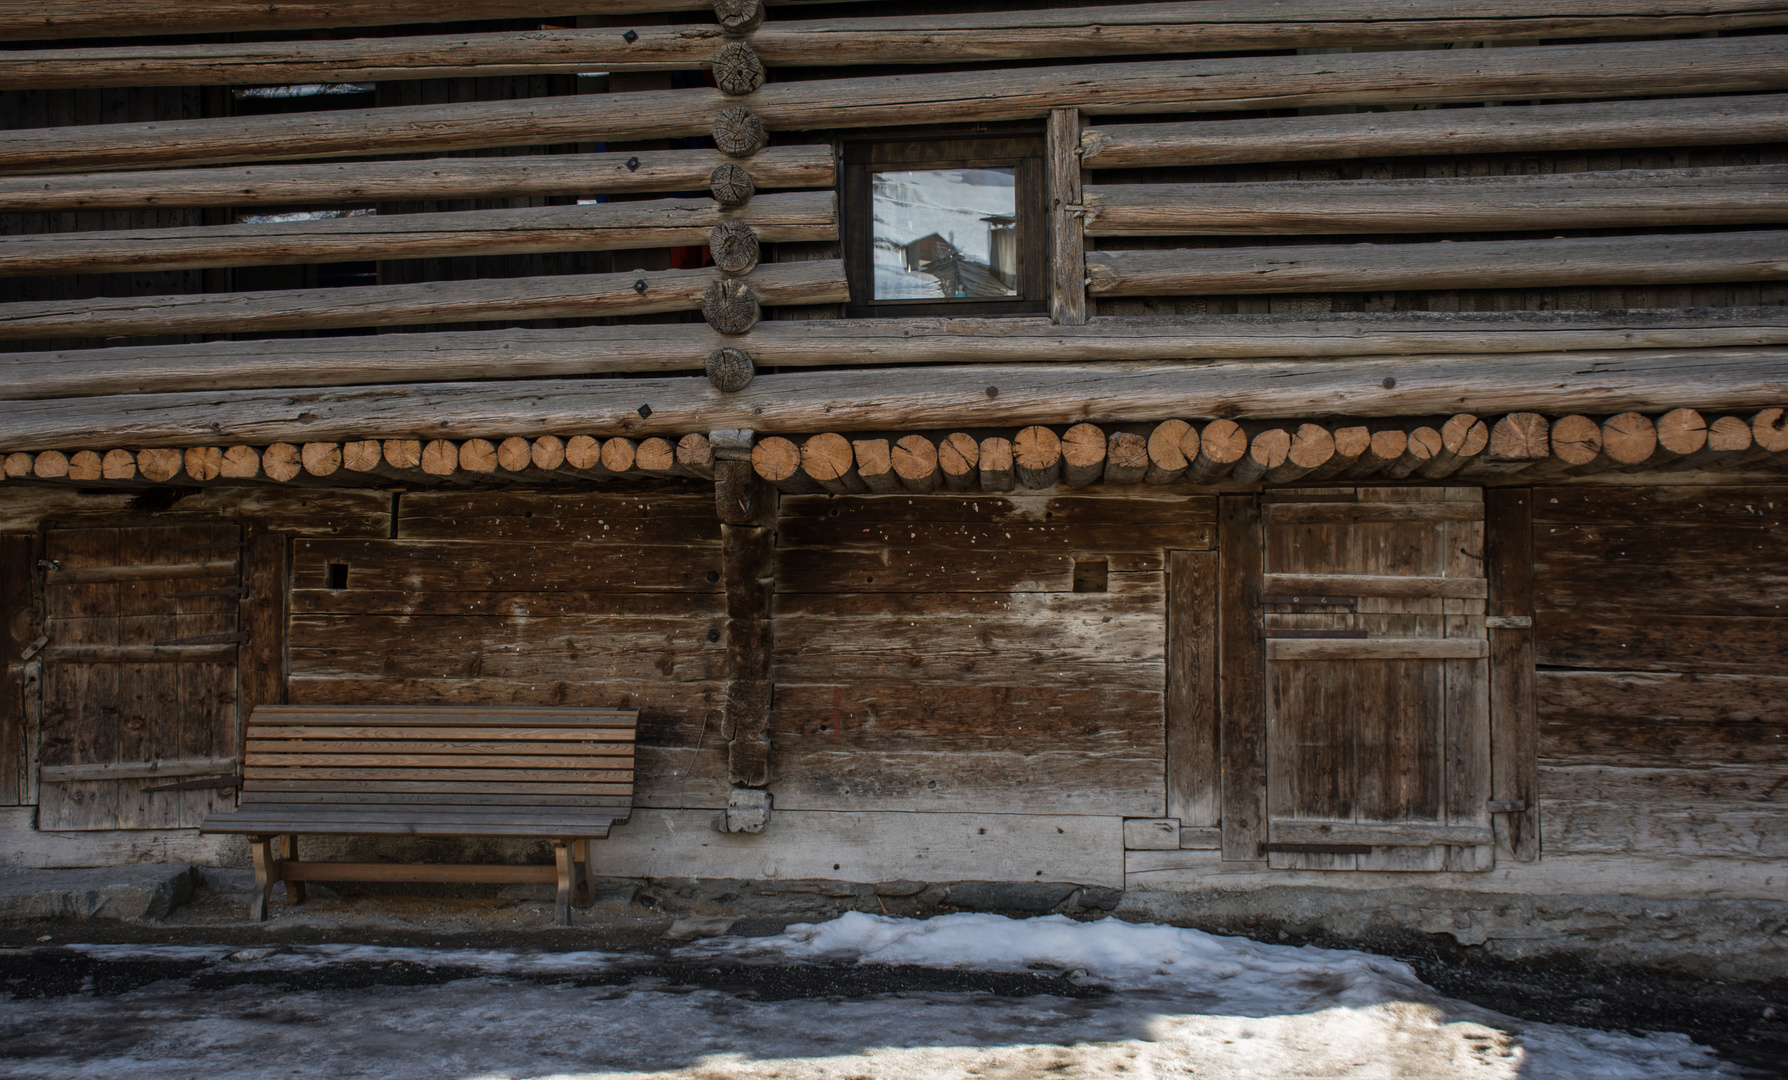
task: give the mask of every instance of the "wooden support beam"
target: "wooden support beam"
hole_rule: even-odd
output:
[[[1092,236],[1416,233],[1775,224],[1788,223],[1788,164],[1415,179],[1286,181],[1088,186],[1085,193],[1085,232]]]
[[[1779,399],[1788,347],[1754,349],[1644,350],[1494,356],[1459,354],[1427,357],[1241,361],[1219,365],[1022,365],[800,372],[761,375],[742,391],[718,396],[703,378],[500,380],[304,390],[274,389],[0,401],[0,452],[101,445],[174,446],[357,439],[372,431],[401,431],[424,437],[527,437],[581,429],[621,432],[635,439],[730,423],[769,433],[825,430],[928,429],[1073,423],[1095,410],[1100,422],[1147,422],[1179,411],[1261,419],[1288,416],[1392,417],[1434,415],[1465,399],[1487,412],[1579,410],[1592,413],[1693,406],[1709,410],[1757,409]],[[787,476],[799,474],[799,450],[790,443]],[[1210,427],[1201,434],[1200,459],[1213,444]],[[1002,388],[996,401],[983,393],[989,383]],[[1050,463],[1038,457],[1027,466],[1047,470]]]
[[[706,187],[713,169],[725,163],[745,170],[759,189],[832,187],[836,172],[830,146],[770,146],[742,162],[713,150],[647,150],[590,154],[541,155],[524,158],[462,158],[84,174],[0,179],[0,211],[24,213],[94,210],[320,205],[372,206],[383,202],[688,191]],[[0,53],[0,57],[31,54]]]
[[[1788,94],[1745,97],[1656,99],[1640,101],[1321,115],[1262,119],[1114,125],[1082,131],[1083,165],[1090,170],[1369,157],[1501,153],[1780,142],[1788,139]]]
[[[1686,35],[1788,23],[1788,13],[1778,4],[1652,0],[1608,14],[1562,14],[1535,0],[1504,2],[1494,11],[1467,11],[1426,0],[1385,15],[1356,0],[1314,0],[1263,7],[1245,0],[1207,0],[1201,4],[1161,3],[1094,8],[766,22],[744,38],[766,64],[797,66],[956,62],[1163,53],[1581,37]],[[567,72],[680,70],[708,67],[718,46],[729,39],[721,26],[641,24],[627,40],[615,29],[558,29],[465,35],[173,46],[120,46],[58,50],[57,63],[41,54],[0,63],[0,89],[375,81]]]
[[[730,778],[733,784],[760,787],[769,782],[768,722],[771,703],[773,640],[770,597],[774,587],[772,564],[774,531],[761,525],[745,526],[722,524],[722,576],[727,606],[727,685],[723,716],[723,731],[728,740]]]
[[[706,243],[713,227],[723,221],[744,221],[766,241],[822,241],[837,237],[836,199],[830,191],[763,195],[741,208],[724,212],[710,199],[669,199],[568,206],[340,218],[314,221],[160,228],[99,232],[27,234],[0,237],[0,276],[163,270],[232,266],[277,265],[357,259],[393,259],[646,248]]]
[[[1183,317],[1100,317],[1079,328],[1057,327],[1042,319],[927,319],[762,321],[744,336],[728,337],[699,324],[627,325],[558,330],[507,330],[248,341],[0,354],[0,398],[80,396],[98,387],[118,393],[478,379],[500,373],[509,378],[695,370],[709,353],[725,344],[746,349],[762,367],[1118,361],[1471,353],[1475,354],[1642,348],[1732,347],[1788,344],[1788,307],[1597,312],[1399,313]],[[0,336],[12,336],[6,312],[19,311],[24,334],[46,336],[49,325],[86,334],[140,300],[0,304]],[[765,265],[750,278],[770,292],[803,290],[807,266],[820,282],[839,270],[837,262]],[[345,290],[376,294],[387,288],[454,296],[460,282]],[[530,291],[556,279],[519,279],[506,287],[525,305]],[[93,304],[93,325],[80,321],[82,304]],[[189,302],[200,308],[210,299],[197,294]]]
[[[1258,496],[1224,496],[1219,500],[1220,664],[1219,670],[1221,771],[1221,848],[1223,861],[1256,861],[1264,859],[1262,846],[1267,839],[1266,714],[1264,654],[1261,613],[1263,540]]]
[[[1555,286],[1678,284],[1788,279],[1788,231],[1748,232],[1394,244],[1295,245],[1252,248],[1088,252],[1089,289],[1095,296],[1128,296],[1515,288]]]
[[[1024,68],[771,83],[745,97],[731,97],[716,89],[672,90],[265,116],[14,130],[0,135],[0,174],[67,173],[238,162],[443,152],[484,147],[711,135],[714,116],[730,106],[745,108],[771,131],[1012,120],[1044,117],[1051,109],[1074,108],[1089,114],[1243,110],[1411,102],[1459,102],[1542,97],[1607,98],[1788,90],[1788,43],[1776,35],[1495,49],[1251,57]]]
[[[1074,109],[1056,109],[1051,111],[1046,127],[1047,197],[1049,204],[1050,311],[1053,322],[1063,325],[1084,325],[1088,317],[1085,274],[1085,234],[1082,205],[1082,176],[1079,155],[1081,121],[1079,111]]]
[[[618,15],[711,9],[713,0],[569,0],[550,4],[532,0],[297,0],[275,4],[245,0],[193,0],[175,5],[141,0],[0,0],[0,35],[8,39],[40,39],[208,34],[396,25],[410,23],[556,17],[583,14]],[[812,3],[820,0],[767,0],[772,5]]]
[[[1534,686],[1533,616],[1534,612],[1532,490],[1512,488],[1485,491],[1485,560],[1489,615],[1504,617],[1487,632],[1490,644],[1489,684],[1491,735],[1491,800],[1504,807],[1519,807],[1492,814],[1499,854],[1530,863],[1540,854],[1540,801]],[[1514,625],[1525,617],[1527,625]]]

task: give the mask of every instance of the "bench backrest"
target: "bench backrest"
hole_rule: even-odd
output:
[[[386,803],[608,807],[623,821],[632,802],[637,710],[563,708],[264,706],[255,709],[247,724],[242,803]]]

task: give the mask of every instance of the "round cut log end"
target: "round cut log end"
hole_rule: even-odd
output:
[[[705,371],[710,382],[717,390],[727,393],[737,392],[750,383],[755,374],[755,365],[748,353],[741,349],[730,347],[723,347],[710,353],[705,362]]]
[[[183,454],[183,467],[186,474],[197,481],[209,481],[218,478],[222,474],[223,450],[217,447],[190,447]]]
[[[1489,440],[1489,427],[1472,414],[1456,414],[1447,420],[1441,430],[1443,448],[1457,457],[1468,458],[1477,456],[1487,447]]]
[[[935,474],[938,469],[938,448],[927,438],[920,435],[907,435],[895,442],[890,453],[892,468],[904,480],[919,480]]]
[[[723,334],[738,335],[747,332],[760,319],[761,311],[755,292],[746,281],[728,278],[712,282],[705,291],[701,306],[702,314],[712,328]]]
[[[227,479],[249,479],[259,476],[261,469],[261,454],[254,447],[243,445],[234,445],[223,451],[220,470],[221,476]]]
[[[1362,456],[1371,448],[1371,434],[1370,429],[1363,425],[1340,426],[1332,431],[1336,456],[1351,462]]]
[[[564,463],[570,467],[579,470],[588,470],[601,467],[601,441],[586,435],[576,435],[567,440],[564,447]]]
[[[1067,464],[1078,467],[1103,463],[1107,446],[1106,433],[1096,425],[1082,422],[1071,426],[1061,438],[1061,454]]]
[[[744,96],[761,88],[765,79],[765,70],[761,60],[750,45],[742,41],[727,41],[717,49],[712,61],[712,73],[719,89],[731,96]]]
[[[1182,420],[1171,419],[1158,424],[1147,440],[1148,459],[1159,470],[1170,473],[1182,472],[1197,455],[1198,435],[1191,425]],[[1185,447],[1189,442],[1192,451],[1187,453]]]
[[[1529,413],[1510,413],[1498,421],[1492,430],[1488,450],[1490,458],[1505,461],[1539,461],[1550,456],[1550,425],[1544,415]]]
[[[1708,429],[1704,417],[1696,409],[1678,408],[1665,413],[1655,424],[1659,447],[1674,456],[1683,456],[1698,452],[1706,446]]]
[[[139,451],[137,458],[138,472],[145,478],[154,482],[164,482],[172,479],[180,473],[184,465],[184,456],[182,451],[168,448],[153,448]]]
[[[7,478],[13,479],[31,476],[34,465],[34,455],[23,452],[14,452],[6,455],[3,464],[3,469]]]
[[[770,436],[756,442],[752,448],[751,460],[754,471],[762,478],[772,483],[776,483],[792,479],[801,467],[801,451],[791,440],[778,436]]]
[[[114,449],[107,452],[102,459],[102,476],[108,480],[130,480],[135,478],[137,474],[136,457],[131,452],[121,449]]]
[[[1658,441],[1656,428],[1650,419],[1637,412],[1625,412],[1609,418],[1602,426],[1603,451],[1611,462],[1621,466],[1634,466],[1646,462],[1657,449]]]
[[[1602,452],[1603,434],[1601,425],[1588,417],[1574,414],[1561,417],[1551,423],[1549,440],[1551,452],[1561,466],[1569,468],[1588,465],[1598,459]]]
[[[421,440],[405,439],[386,439],[382,445],[383,456],[386,464],[396,469],[406,470],[420,468],[423,446]]]
[[[716,266],[724,273],[735,275],[746,274],[756,267],[761,256],[761,244],[755,231],[744,222],[729,220],[715,225],[710,231],[709,249]]]
[[[1755,414],[1751,422],[1753,442],[1758,449],[1773,454],[1788,452],[1788,411],[1781,408],[1769,408]]]
[[[556,436],[548,435],[534,439],[530,446],[530,461],[535,467],[545,471],[551,471],[560,467],[566,459],[566,450],[565,441]]]
[[[70,456],[68,478],[73,481],[92,481],[102,478],[102,457],[96,452],[84,449]]]
[[[761,119],[755,113],[741,106],[729,106],[718,113],[712,126],[712,135],[717,148],[730,157],[742,158],[751,156],[765,145],[767,134]]]
[[[354,440],[342,444],[341,455],[341,463],[344,470],[356,473],[370,472],[378,468],[383,459],[382,444],[377,440]]]
[[[713,5],[716,19],[721,28],[728,33],[742,34],[754,29],[763,22],[765,14],[763,0],[715,0]]]
[[[303,470],[300,447],[289,443],[275,443],[268,446],[262,453],[262,473],[270,479],[280,483],[288,482],[300,474]]]
[[[32,467],[32,475],[41,479],[61,479],[67,476],[69,469],[68,457],[59,451],[45,451],[37,454]]]
[[[706,436],[699,433],[692,432],[681,437],[677,445],[676,454],[678,463],[685,468],[697,472],[699,476],[705,470],[711,470],[713,461],[711,444]]]
[[[532,464],[531,444],[526,438],[511,436],[496,444],[495,457],[497,468],[504,472],[516,473],[528,469]]]
[[[459,447],[449,440],[435,439],[422,446],[420,457],[420,467],[425,474],[435,476],[451,476],[459,470]]]
[[[636,466],[643,471],[654,474],[673,474],[676,470],[676,447],[663,437],[650,437],[639,442],[636,451]]]
[[[1050,428],[1038,424],[1020,430],[1012,441],[1014,461],[1019,467],[1044,468],[1053,466],[1059,462],[1062,450],[1060,437]]]
[[[755,184],[749,172],[739,164],[728,162],[715,167],[710,173],[710,191],[713,198],[723,206],[739,206],[749,201],[755,193]]]
[[[465,441],[459,448],[459,465],[461,470],[474,473],[487,474],[494,473],[497,468],[497,455],[495,445],[488,440],[481,438],[475,438]]]
[[[605,440],[602,445],[600,456],[601,466],[608,471],[618,474],[625,473],[635,468],[637,463],[637,444],[634,440],[624,437],[616,437]]]
[[[823,433],[809,438],[801,447],[802,468],[813,478],[823,483],[839,481],[853,470],[854,452],[849,440],[837,433]]]
[[[324,477],[332,475],[341,468],[342,454],[340,445],[336,443],[318,443],[305,443],[301,450],[301,461],[305,472],[313,476]]]
[[[1291,463],[1306,470],[1312,470],[1328,462],[1335,455],[1335,439],[1326,427],[1311,423],[1301,425],[1291,439],[1287,457]]]
[[[966,477],[978,472],[980,461],[980,444],[974,437],[964,432],[957,432],[946,435],[937,446],[939,467],[947,476]]]
[[[1751,424],[1742,418],[1734,416],[1722,416],[1713,421],[1708,430],[1707,449],[1722,453],[1742,452],[1751,449],[1753,440]]]

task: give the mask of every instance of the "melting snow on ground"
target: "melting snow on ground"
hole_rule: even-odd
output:
[[[215,978],[204,990],[171,980],[121,994],[17,999],[0,1003],[0,1052],[7,1076],[61,1078],[310,1076],[498,1080],[544,1077],[824,1080],[959,1080],[964,1077],[1306,1077],[1626,1080],[1737,1076],[1707,1050],[1676,1034],[1629,1035],[1518,1021],[1438,996],[1400,962],[1358,952],[1272,945],[1158,925],[960,914],[919,921],[853,913],[766,939],[715,938],[680,950],[671,959],[686,964],[843,962],[1062,973],[1113,992],[1093,999],[908,992],[867,997],[753,1001],[723,990],[666,988],[655,984],[576,986],[575,977],[642,959],[603,953],[523,953],[332,946],[257,949],[96,946],[85,949],[98,960],[148,956],[204,961]],[[436,985],[315,990],[233,978],[232,973],[394,962],[458,969],[465,976]]]

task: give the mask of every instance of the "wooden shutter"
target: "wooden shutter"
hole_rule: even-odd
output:
[[[232,523],[49,529],[45,537],[45,634],[39,816],[42,830],[140,829],[195,827],[230,785],[228,778],[237,771],[237,654],[242,586],[240,528]],[[189,786],[174,790],[148,790],[177,783]]]
[[[1290,869],[1485,870],[1495,858],[1489,811],[1490,760],[1482,493],[1472,488],[1369,488],[1352,491],[1271,492],[1261,509],[1262,568],[1260,614],[1264,655],[1267,810],[1265,848],[1270,866]]]

